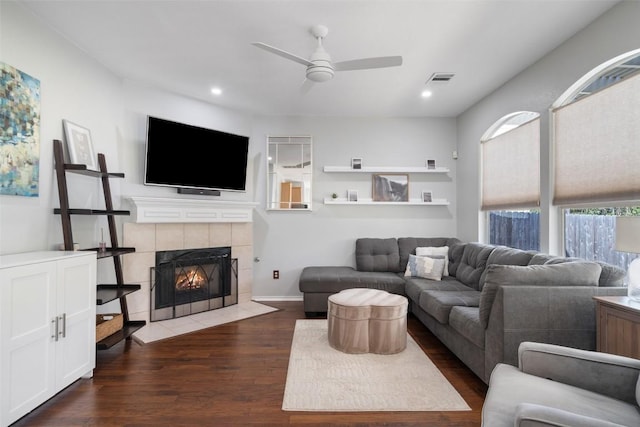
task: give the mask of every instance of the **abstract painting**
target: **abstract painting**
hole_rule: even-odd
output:
[[[7,64],[0,62],[0,195],[9,195],[35,197],[39,196],[39,165],[40,143],[40,81],[25,73]]]

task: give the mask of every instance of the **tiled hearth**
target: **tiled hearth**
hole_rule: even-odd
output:
[[[214,310],[179,318],[150,323],[140,330],[135,333],[134,337],[137,341],[145,344],[151,342],[168,338],[202,329],[211,327],[268,313],[278,309],[252,301],[247,301],[230,306]]]

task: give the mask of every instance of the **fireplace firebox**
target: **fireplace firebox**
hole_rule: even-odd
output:
[[[151,268],[151,321],[165,320],[216,309],[232,305],[237,303],[237,259],[231,259],[231,247],[214,247],[197,249],[162,251],[156,252],[156,266]]]

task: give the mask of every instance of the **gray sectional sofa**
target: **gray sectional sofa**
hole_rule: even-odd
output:
[[[466,243],[454,238],[406,238],[362,238],[355,241],[355,266],[310,266],[303,269],[299,281],[307,317],[326,313],[328,296],[341,290],[356,287],[374,288],[407,296],[411,312],[486,384],[495,365],[502,362],[517,366],[518,345],[524,341],[542,342],[595,351],[596,339],[595,306],[592,297],[602,295],[627,295],[623,284],[624,270],[607,264],[479,243]],[[407,271],[407,264],[418,248],[444,248],[448,258],[448,274],[437,280],[418,277]]]

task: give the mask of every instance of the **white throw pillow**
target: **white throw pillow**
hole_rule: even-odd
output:
[[[435,256],[431,257],[423,256],[417,256],[410,254],[405,272],[405,276],[418,277],[439,281],[441,280],[444,269],[445,260],[443,256]]]
[[[444,246],[440,247],[416,247],[416,256],[444,256],[444,269],[443,276],[449,276],[448,266],[449,262],[448,254],[449,248],[448,246]]]

